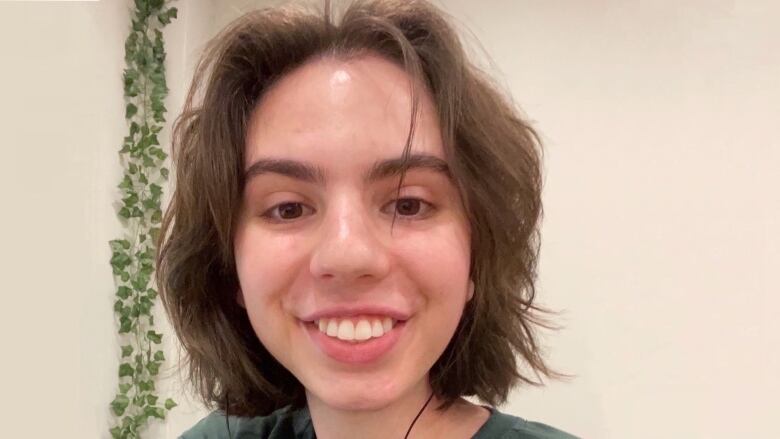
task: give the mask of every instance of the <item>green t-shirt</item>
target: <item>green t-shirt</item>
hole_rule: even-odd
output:
[[[266,439],[315,439],[314,431],[308,409],[292,410],[287,407],[278,410],[267,416],[249,418],[230,416],[227,422],[223,412],[217,411],[213,412],[181,435],[179,439]],[[576,439],[576,437],[541,423],[530,422],[518,417],[502,413],[493,408],[487,407],[492,413],[472,439]],[[229,423],[230,436],[227,428]]]

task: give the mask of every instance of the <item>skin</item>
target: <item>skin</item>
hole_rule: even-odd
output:
[[[246,309],[256,335],[273,356],[299,379],[307,391],[307,400],[318,438],[352,437],[401,438],[430,394],[428,372],[452,338],[465,306],[473,294],[468,278],[470,259],[470,231],[456,187],[446,174],[427,169],[408,170],[399,197],[423,199],[396,204],[397,175],[369,182],[361,177],[378,160],[400,158],[409,128],[411,105],[410,78],[400,67],[379,57],[365,56],[349,60],[319,59],[308,63],[283,77],[264,95],[251,116],[247,129],[245,170],[261,159],[290,159],[319,167],[326,181],[305,181],[271,171],[248,178],[233,244],[241,290],[237,299]],[[345,364],[328,357],[311,341],[301,318],[326,307],[356,303],[390,306],[411,315],[396,346],[379,360],[366,364]],[[488,410],[462,400],[445,413],[433,409],[439,401],[435,397],[415,426],[411,437],[469,437],[487,420]],[[426,93],[421,93],[421,111],[411,153],[426,154],[446,160],[433,102]],[[391,234],[393,210],[399,212]]]

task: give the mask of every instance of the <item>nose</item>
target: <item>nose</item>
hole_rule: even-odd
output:
[[[326,210],[312,254],[310,262],[310,271],[315,278],[341,285],[364,278],[373,278],[380,279],[386,276],[389,270],[390,260],[382,234],[387,232],[380,229],[382,225],[370,214],[355,197],[342,197],[338,202],[332,203]]]

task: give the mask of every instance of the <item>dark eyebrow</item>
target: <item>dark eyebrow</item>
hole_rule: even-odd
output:
[[[244,173],[244,179],[247,181],[256,176],[268,173],[274,173],[311,183],[316,183],[325,184],[325,173],[321,168],[302,162],[286,159],[260,159],[253,163]]]
[[[387,178],[400,176],[404,168],[404,162],[403,158],[395,158],[376,162],[364,176],[364,181],[369,182],[373,182]],[[446,161],[436,156],[425,154],[410,154],[406,163],[407,170],[416,169],[427,169],[442,174],[450,179],[449,167]]]
[[[317,183],[322,185],[326,184],[326,174],[322,168],[303,162],[287,159],[260,159],[252,164],[244,173],[245,181],[262,174],[269,173],[274,173],[286,176],[309,183]],[[404,159],[400,157],[376,162],[363,176],[363,180],[368,183],[388,178],[400,176],[404,168]],[[426,154],[411,154],[406,162],[406,170],[417,169],[427,169],[442,174],[448,178],[451,178],[447,161],[435,156]]]

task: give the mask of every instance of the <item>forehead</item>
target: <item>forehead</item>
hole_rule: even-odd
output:
[[[409,132],[412,114],[412,81],[403,68],[378,56],[364,56],[348,60],[328,58],[312,61],[286,75],[262,96],[250,118],[246,138],[245,170],[257,160],[267,158],[282,158],[312,162],[330,171],[374,163],[378,159],[398,158],[403,151]],[[419,102],[412,152],[427,154],[445,159],[435,107],[430,97],[421,85],[415,84]]]

